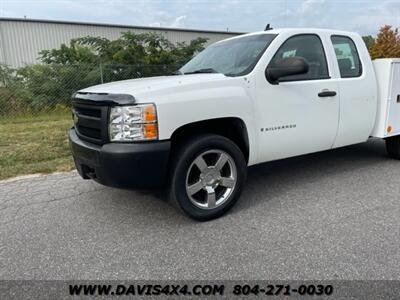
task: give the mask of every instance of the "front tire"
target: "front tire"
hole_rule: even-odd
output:
[[[387,152],[390,157],[396,159],[400,159],[400,136],[395,136],[385,139]]]
[[[193,138],[181,145],[175,156],[171,187],[171,197],[188,216],[197,220],[204,221],[216,218],[227,212],[236,202],[240,196],[243,185],[245,181],[247,168],[245,159],[242,152],[236,144],[227,138],[218,135],[210,134],[205,134]]]

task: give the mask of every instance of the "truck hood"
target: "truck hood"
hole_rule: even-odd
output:
[[[126,94],[131,95],[135,98],[136,102],[156,102],[161,98],[168,98],[167,95],[184,93],[190,90],[193,91],[197,89],[207,88],[221,86],[222,83],[235,78],[225,76],[222,74],[191,74],[189,75],[180,75],[155,77],[127,80],[114,82],[90,87],[79,91],[82,93],[97,93],[120,94]]]

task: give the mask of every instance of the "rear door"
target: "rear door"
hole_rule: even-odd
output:
[[[336,136],[339,118],[339,95],[337,82],[331,78],[331,73],[329,68],[325,46],[320,36],[316,34],[299,34],[287,38],[275,53],[269,64],[281,59],[292,56],[299,56],[304,58],[308,63],[310,67],[307,74],[298,75],[282,78],[278,84],[272,84],[260,76],[257,82],[256,110],[259,132],[259,161],[266,161],[299,155],[328,149],[332,147]]]
[[[338,82],[340,95],[340,119],[337,137],[335,141],[334,147],[338,147],[363,142],[367,140],[373,128],[376,115],[376,83],[372,64],[366,49],[361,38],[356,36],[338,35],[330,35],[331,48],[333,46],[336,57],[336,64],[339,76]],[[364,57],[364,61],[360,60]]]

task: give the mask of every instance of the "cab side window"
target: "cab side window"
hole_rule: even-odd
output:
[[[341,77],[344,78],[359,77],[362,73],[362,67],[360,59],[355,45],[353,41],[349,37],[343,36],[332,36],[331,39],[336,55],[340,71]]]
[[[326,57],[321,40],[317,35],[311,34],[295,35],[287,40],[286,40],[271,60],[269,67],[273,67],[281,60],[290,57],[301,57],[305,59],[309,66],[309,71],[305,74],[295,75],[283,77],[279,82],[290,81],[311,80],[322,79],[326,79],[330,78],[329,75]]]

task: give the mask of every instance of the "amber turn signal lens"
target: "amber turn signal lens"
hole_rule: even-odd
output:
[[[387,127],[387,132],[390,133],[391,133],[392,129],[392,127],[390,126]]]
[[[156,114],[155,109],[153,105],[147,105],[149,106],[145,106],[143,112],[143,120],[146,122],[155,122],[156,120]]]
[[[143,136],[147,139],[153,139],[157,138],[158,134],[157,129],[157,124],[144,124],[143,127]]]

